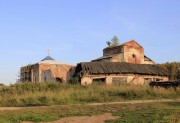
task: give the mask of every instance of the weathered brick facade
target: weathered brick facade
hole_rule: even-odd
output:
[[[168,76],[158,76],[144,75],[128,74],[120,74],[114,75],[116,74],[112,75],[114,74],[110,75],[87,75],[83,77],[82,76],[81,83],[83,85],[87,85],[92,84],[96,81],[98,81],[98,79],[102,79],[103,78],[105,79],[104,83],[108,85],[109,85],[116,84],[114,85],[128,84],[143,85],[147,85],[150,83],[148,82],[155,81],[169,81]],[[115,82],[115,77],[117,81],[118,79],[120,80]]]
[[[143,47],[138,44],[138,43],[134,41],[130,41],[130,42],[124,44],[124,58],[126,62],[130,63],[139,64],[143,64],[144,62],[144,51]]]
[[[97,59],[92,62],[85,63],[81,63],[76,66],[65,64],[60,63],[56,61],[49,56],[42,60],[42,61],[32,65],[28,65],[21,68],[21,79],[20,77],[21,82],[66,82],[70,79],[74,77],[80,78],[81,84],[86,85],[98,82],[99,83],[105,83],[109,85],[114,84],[138,84],[145,85],[152,81],[168,81],[168,75],[167,71],[162,69],[156,65],[151,65],[155,63],[151,59],[144,55],[144,48],[137,43],[137,42],[133,40],[117,46],[108,47],[103,50],[103,56]]]
[[[148,64],[150,67],[152,64],[156,64],[151,59],[144,55],[144,48],[135,41],[133,40],[130,41],[117,46],[112,46],[108,47],[103,50],[103,56],[97,59],[91,61],[95,63],[88,66],[90,67],[84,66],[86,69],[82,70],[90,73],[89,74],[85,74],[82,76],[81,77],[81,83],[82,85],[91,84],[97,81],[100,82],[104,81],[104,83],[109,84],[125,84],[123,83],[130,84],[139,84],[144,85],[142,84],[149,85],[147,84],[151,81],[166,81],[170,78],[168,78],[168,74],[160,75],[157,74],[159,73],[152,75],[148,73],[151,72],[152,72],[150,68],[149,71],[146,69],[145,64]],[[137,66],[137,64],[144,65],[144,68],[140,68],[146,70],[147,70],[146,73],[145,74],[140,72],[134,73],[125,73],[121,73],[122,69],[126,68],[128,72],[128,70],[129,69],[124,66],[118,67],[119,71],[114,74],[114,72],[113,74],[114,69],[110,69],[112,68],[107,66],[111,64],[109,64],[106,62],[110,62],[129,63],[133,65],[133,66]],[[89,71],[96,69],[95,67],[92,66],[96,65],[97,69],[97,71],[93,74],[90,72]],[[106,67],[102,67],[102,65],[98,65],[98,61],[99,63],[100,61],[103,65],[104,64],[106,63]],[[104,70],[109,71],[108,75],[107,73],[101,73],[102,71],[106,71]],[[157,71],[162,69],[160,68],[158,68],[154,70]],[[85,63],[85,65],[89,64],[90,63]],[[135,68],[138,69],[139,69],[139,67]],[[108,69],[105,68],[107,67]]]
[[[150,59],[147,57],[145,57],[144,52],[144,48],[137,43],[137,42],[133,40],[128,42],[127,42],[121,45],[116,46],[108,47],[103,50],[103,56],[95,60],[92,61],[112,62],[126,62],[136,64],[154,64],[154,62]]]
[[[73,70],[72,72],[74,66],[72,65],[64,64],[56,62],[58,61],[52,60],[45,60],[38,63],[31,65],[25,66],[21,68],[21,79],[20,77],[21,82],[65,82],[71,78],[72,78],[73,74]]]
[[[170,79],[168,78],[169,74],[168,71],[164,69],[157,65],[145,64],[135,64],[129,63],[107,62],[83,62],[79,64],[78,64],[76,68],[76,76],[81,78],[81,83],[82,85],[86,85],[96,83],[105,83],[109,85],[113,84],[117,85],[122,84],[134,84],[147,85],[152,81],[167,81]]]

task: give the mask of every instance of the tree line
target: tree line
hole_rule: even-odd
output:
[[[166,63],[160,64],[160,66],[161,66],[165,69],[169,71],[170,76],[170,80],[175,80],[180,79],[180,62],[168,62]]]

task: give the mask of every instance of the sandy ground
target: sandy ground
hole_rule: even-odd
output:
[[[43,122],[46,123],[104,123],[105,120],[116,119],[119,117],[115,116],[110,115],[112,114],[107,113],[103,114],[94,116],[77,116],[79,117],[75,116],[71,117],[66,117],[61,119],[57,121],[49,122]],[[26,122],[21,122],[24,123],[33,123],[28,121]]]

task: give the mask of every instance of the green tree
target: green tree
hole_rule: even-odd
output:
[[[73,78],[69,80],[69,84],[80,84],[80,81],[78,77],[74,77],[76,78]]]
[[[117,36],[115,36],[110,40],[112,41],[108,41],[106,42],[108,46],[109,47],[114,46],[118,46],[119,44],[119,38],[118,40]]]
[[[112,43],[109,41],[106,42],[109,47],[110,47]]]
[[[175,80],[180,79],[180,62],[172,62],[170,63],[168,62],[160,65],[165,69],[168,70],[170,74],[170,78],[171,80]]]
[[[114,36],[111,41],[112,41],[112,45],[115,46],[119,45],[119,38],[118,40],[117,36]]]

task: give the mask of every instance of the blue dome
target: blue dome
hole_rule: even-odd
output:
[[[53,57],[48,56],[46,57],[40,61],[51,60],[56,60],[52,58]]]

